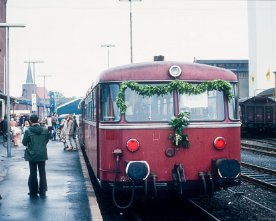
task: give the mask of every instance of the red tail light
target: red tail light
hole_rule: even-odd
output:
[[[225,149],[224,148],[226,144],[226,142],[224,138],[222,137],[217,137],[216,139],[215,137],[214,144],[215,148],[219,150]]]
[[[139,148],[139,142],[135,139],[131,139],[127,141],[127,148],[130,152],[134,152],[138,150]]]

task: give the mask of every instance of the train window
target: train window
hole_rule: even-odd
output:
[[[237,92],[237,85],[235,84],[232,89],[232,94],[234,95],[232,99],[229,100],[228,105],[229,118],[232,120],[237,120],[241,119],[239,117],[239,108]]]
[[[119,84],[102,84],[100,88],[100,99],[101,117],[101,121],[108,122],[112,121],[112,122],[121,120],[120,119],[120,113],[116,103],[116,98],[118,94],[119,90]]]
[[[84,119],[87,120],[92,121],[90,120],[95,121],[96,121],[96,102],[95,91],[97,90],[93,89],[95,90],[91,91],[84,101],[84,110],[83,115],[84,113]]]
[[[91,109],[92,115],[92,121],[96,121],[96,90],[94,89],[92,93],[92,103],[91,101],[92,105],[92,111]]]
[[[87,110],[88,112],[87,108],[87,104],[85,104],[84,107],[85,111],[84,109],[84,119],[88,120],[87,119]]]
[[[127,107],[127,109],[125,115],[125,119],[130,122],[145,122],[152,121],[150,122],[156,121],[160,122],[161,121],[169,121],[174,114],[173,99],[173,98],[172,94],[168,94],[161,96],[154,95],[150,97],[138,95],[136,92],[131,90],[132,89],[127,88],[125,92],[125,100]]]
[[[197,95],[179,94],[179,110],[180,112],[185,111],[190,113],[190,121],[219,121],[224,120],[225,116],[224,112],[224,108],[223,93],[219,91],[208,91],[210,92],[205,92]]]

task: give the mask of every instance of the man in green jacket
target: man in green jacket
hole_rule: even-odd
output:
[[[47,183],[45,165],[46,160],[48,160],[47,150],[46,146],[49,140],[48,130],[40,126],[38,122],[38,116],[34,113],[30,118],[31,125],[24,135],[22,142],[23,145],[26,146],[24,157],[26,161],[29,161],[30,174],[28,179],[29,193],[30,197],[37,197],[38,192],[41,198],[46,196],[47,187]],[[37,171],[37,167],[39,172],[39,184],[38,186]]]

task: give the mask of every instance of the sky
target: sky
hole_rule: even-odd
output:
[[[7,23],[19,23],[27,26],[23,28],[10,28],[10,86],[11,96],[20,97],[22,93],[22,84],[26,82],[28,64],[23,62],[30,61],[44,61],[35,65],[36,85],[42,87],[44,83],[42,75],[50,75],[44,79],[47,90],[58,91],[67,97],[83,97],[98,75],[108,67],[108,48],[100,46],[110,44],[115,46],[109,49],[109,67],[124,65],[130,63],[130,5],[128,1],[108,0],[8,0],[7,7]],[[194,58],[199,59],[248,59],[248,33],[247,0],[143,0],[132,2],[133,58],[133,63],[152,61],[154,55],[165,55],[165,60],[193,62]]]

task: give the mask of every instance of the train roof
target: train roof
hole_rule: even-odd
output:
[[[170,67],[174,65],[178,65],[181,69],[182,73],[177,79],[181,80],[192,81],[220,80],[224,80],[233,82],[237,82],[237,77],[233,72],[229,70],[208,65],[193,63],[178,62],[168,61],[153,61],[155,62],[150,62],[131,64],[117,67],[109,69],[101,73],[94,85],[104,82],[113,81],[169,81],[174,79],[169,75],[169,71]]]
[[[250,104],[254,104],[259,103],[257,104],[266,103],[275,103],[275,101],[272,97],[262,96],[255,96],[253,97],[243,98],[239,100],[239,104],[242,105]]]

